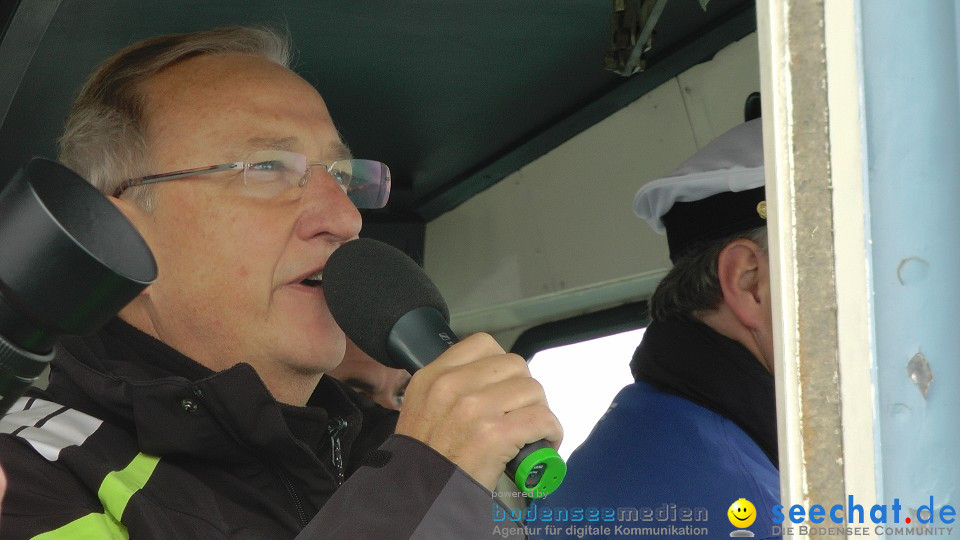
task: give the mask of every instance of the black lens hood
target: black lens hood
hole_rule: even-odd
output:
[[[15,175],[0,194],[0,333],[13,343],[28,350],[41,353],[50,349],[58,336],[63,334],[86,335],[96,330],[156,279],[157,269],[156,263],[145,241],[123,214],[88,182],[65,166],[44,158],[34,158]]]

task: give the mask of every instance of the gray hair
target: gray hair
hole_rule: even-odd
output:
[[[85,178],[106,195],[111,195],[122,181],[148,174],[148,154],[144,114],[146,98],[141,89],[144,82],[157,73],[184,60],[205,54],[228,53],[241,53],[261,56],[274,63],[290,68],[291,48],[289,37],[272,29],[259,27],[227,27],[185,34],[159,36],[126,47],[99,66],[84,84],[67,117],[64,133],[59,140],[59,160]],[[154,201],[149,186],[131,188],[131,199],[147,210],[153,209]]]
[[[733,241],[743,238],[753,241],[765,254],[767,250],[767,230],[765,226],[751,230],[740,232],[695,248],[679,258],[673,267],[658,285],[649,302],[651,320],[681,319],[696,319],[699,313],[716,309],[723,299],[717,271],[718,257],[722,250]]]

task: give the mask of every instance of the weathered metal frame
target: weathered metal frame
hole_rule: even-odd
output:
[[[786,505],[838,504],[851,493],[866,506],[876,499],[874,415],[876,409],[869,295],[870,281],[863,172],[861,72],[858,48],[859,2],[827,2],[823,0],[775,0],[757,3],[768,198],[776,202],[770,205],[771,270],[775,280],[773,286],[782,503]]]

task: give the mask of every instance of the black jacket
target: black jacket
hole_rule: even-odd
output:
[[[291,538],[302,532],[309,538],[381,538],[438,537],[436,531],[456,531],[455,538],[488,538],[492,527],[490,494],[446,459],[418,441],[392,434],[397,416],[352,393],[330,377],[323,378],[305,408],[280,405],[271,396],[251,366],[242,363],[221,372],[213,372],[117,318],[92,337],[64,339],[56,357],[47,390],[20,400],[0,422],[0,458],[10,483],[0,519],[0,538],[77,538],[89,533],[91,538]]]

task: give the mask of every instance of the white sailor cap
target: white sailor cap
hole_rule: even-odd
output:
[[[690,249],[702,243],[766,225],[761,119],[757,118],[729,130],[701,149],[678,169],[666,176],[647,183],[636,194],[633,205],[635,213],[646,221],[658,234],[666,232],[671,260],[675,261]]]

